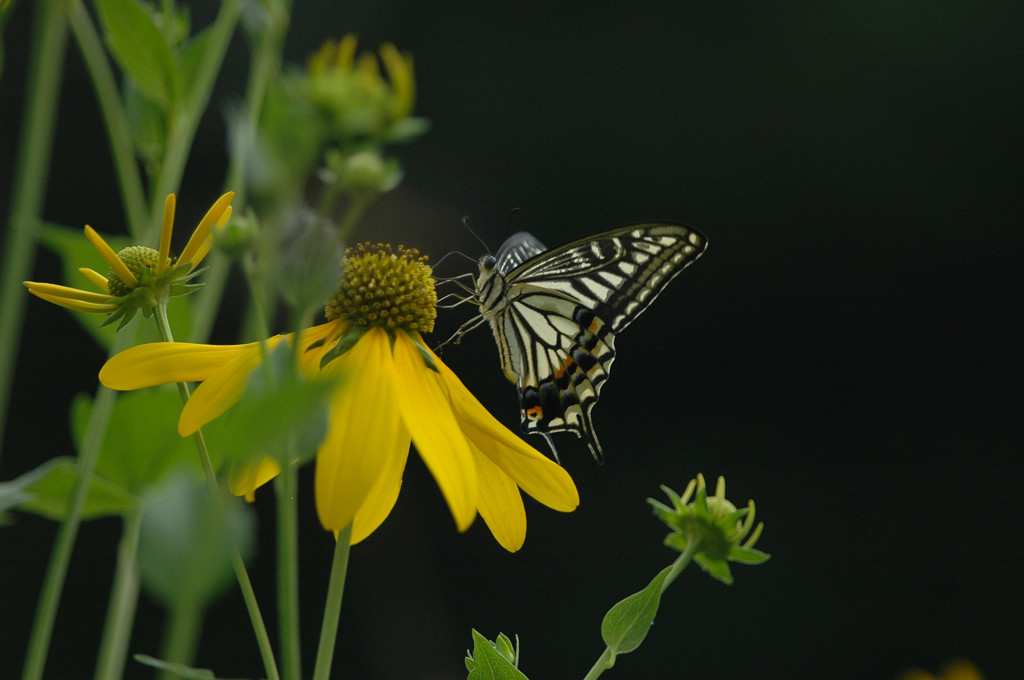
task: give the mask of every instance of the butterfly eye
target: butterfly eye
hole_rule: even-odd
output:
[[[489,271],[494,269],[496,265],[496,261],[495,257],[491,255],[487,255],[483,260],[483,268]]]

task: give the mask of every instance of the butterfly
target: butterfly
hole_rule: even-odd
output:
[[[457,336],[487,322],[493,331],[505,377],[517,387],[524,432],[543,434],[558,461],[558,454],[548,433],[569,431],[585,438],[594,460],[601,464],[605,457],[590,416],[615,356],[615,337],[649,306],[673,278],[702,255],[708,239],[695,229],[674,223],[643,223],[607,231],[547,250],[539,240],[524,231],[513,235],[503,243],[496,254],[481,257],[473,295],[481,313],[461,327]]]

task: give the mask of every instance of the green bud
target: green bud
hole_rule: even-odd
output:
[[[698,473],[697,479],[691,480],[682,498],[665,485],[661,487],[674,506],[670,507],[652,499],[647,499],[661,520],[674,531],[664,540],[665,545],[681,552],[692,552],[694,561],[715,579],[727,584],[733,582],[728,561],[757,565],[769,559],[769,555],[753,548],[764,526],[760,523],[754,528],[755,507],[752,499],[746,508],[739,510],[725,498],[725,479],[719,476],[715,496],[708,497],[704,477]]]

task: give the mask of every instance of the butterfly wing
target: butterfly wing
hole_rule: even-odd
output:
[[[540,433],[571,431],[585,438],[594,458],[601,463],[604,455],[589,417],[615,356],[615,336],[644,311],[672,279],[704,252],[708,240],[690,227],[668,223],[649,223],[616,229],[566,244],[551,251],[539,251],[506,274],[500,300],[484,305],[483,313],[491,321],[506,376],[518,386],[524,431]],[[500,274],[504,253],[508,264],[541,246],[535,238],[517,234],[502,246],[495,263]]]
[[[548,249],[536,237],[526,232],[519,232],[509,237],[500,247],[495,257],[497,269],[500,274],[506,275],[517,267]]]

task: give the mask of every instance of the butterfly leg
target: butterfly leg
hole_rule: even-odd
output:
[[[473,318],[468,321],[461,326],[446,340],[435,347],[434,352],[438,351],[450,343],[459,344],[462,336],[467,333],[475,329],[487,321],[486,317],[481,315]]]
[[[451,292],[439,298],[437,303],[438,307],[445,309],[453,309],[467,302],[479,306],[480,303],[473,297],[468,297],[456,292]],[[448,303],[446,302],[451,299],[457,300],[453,303]]]

